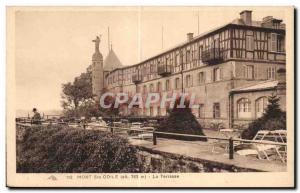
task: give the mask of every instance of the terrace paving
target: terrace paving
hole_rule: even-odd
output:
[[[212,151],[213,143],[216,141],[212,140],[208,140],[207,142],[195,141],[187,141],[177,140],[171,139],[157,138],[157,145],[153,145],[152,140],[142,140],[133,138],[129,138],[129,142],[133,145],[138,146],[149,149],[167,153],[171,153],[199,159],[209,161],[216,162],[224,164],[233,165],[237,167],[252,169],[260,171],[279,172],[283,172],[287,171],[287,166],[279,160],[270,160],[272,161],[264,160],[260,160],[253,156],[242,156],[235,153],[234,155],[234,159],[230,160],[228,154],[223,147],[217,147],[213,153]],[[217,132],[207,130],[208,131],[204,131],[207,136],[215,136]]]
[[[287,165],[279,160],[270,160],[272,161],[264,160],[260,160],[253,156],[242,156],[235,153],[234,155],[234,159],[230,160],[229,157],[228,152],[225,151],[224,147],[217,147],[213,153],[212,149],[216,140],[209,139],[207,142],[195,141],[186,141],[171,139],[157,138],[157,145],[153,145],[152,139],[144,140],[139,139],[128,136],[127,131],[122,130],[121,132],[115,132],[116,134],[121,135],[128,138],[130,143],[133,145],[161,152],[170,153],[203,160],[207,161],[216,162],[223,164],[233,165],[237,167],[251,169],[260,171],[277,172],[283,172],[287,171]],[[218,132],[210,130],[204,130],[205,136],[215,137],[219,136]],[[108,128],[101,128],[102,131],[109,132]],[[27,124],[23,124],[23,126],[31,127],[33,125]]]

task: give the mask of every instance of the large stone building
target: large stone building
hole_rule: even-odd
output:
[[[108,90],[112,92],[124,92],[130,95],[141,92],[144,96],[149,92],[169,93],[168,94],[183,92],[196,92],[199,109],[193,109],[193,112],[202,124],[208,125],[212,122],[222,122],[226,127],[231,127],[235,124],[242,123],[247,123],[261,116],[267,104],[267,97],[273,94],[278,94],[281,98],[280,102],[283,110],[285,110],[285,70],[286,65],[285,42],[285,26],[281,20],[268,16],[261,21],[252,21],[252,11],[246,10],[241,12],[239,18],[225,25],[206,33],[193,37],[192,33],[187,33],[187,40],[181,44],[139,63],[134,65],[121,67],[120,62],[104,74],[104,83],[100,83]],[[126,109],[121,110],[123,115],[133,114],[140,116],[164,116],[168,112],[157,103],[148,108],[139,109],[135,111]],[[99,72],[95,68],[95,74]],[[95,86],[97,92],[97,86]]]

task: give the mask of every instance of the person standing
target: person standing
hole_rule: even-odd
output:
[[[34,114],[32,118],[32,124],[41,124],[41,116],[39,112],[38,112],[36,108],[33,108],[33,112]]]

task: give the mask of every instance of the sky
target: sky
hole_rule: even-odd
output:
[[[186,41],[186,34],[190,32],[198,35],[198,14],[199,16],[199,34],[203,33],[230,22],[239,17],[239,13],[246,8],[239,7],[231,8],[212,7],[208,8],[198,7],[122,7],[90,8],[86,7],[74,9],[64,8],[45,8],[25,9],[16,12],[15,19],[15,52],[17,109],[28,110],[36,107],[41,111],[61,109],[60,102],[63,83],[71,82],[77,76],[84,72],[91,63],[91,58],[94,51],[94,45],[92,41],[97,35],[101,34],[100,51],[105,58],[108,52],[108,26],[110,29],[110,38],[113,49],[121,61],[123,65],[132,65],[159,53],[182,42]],[[270,15],[285,21],[286,13],[279,8],[252,8],[253,20],[260,20],[264,17]]]

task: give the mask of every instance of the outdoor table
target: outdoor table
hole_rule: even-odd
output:
[[[235,138],[239,138],[240,136],[240,131],[239,131],[232,129],[221,129],[220,132],[220,134],[227,138],[232,138],[230,137]]]

